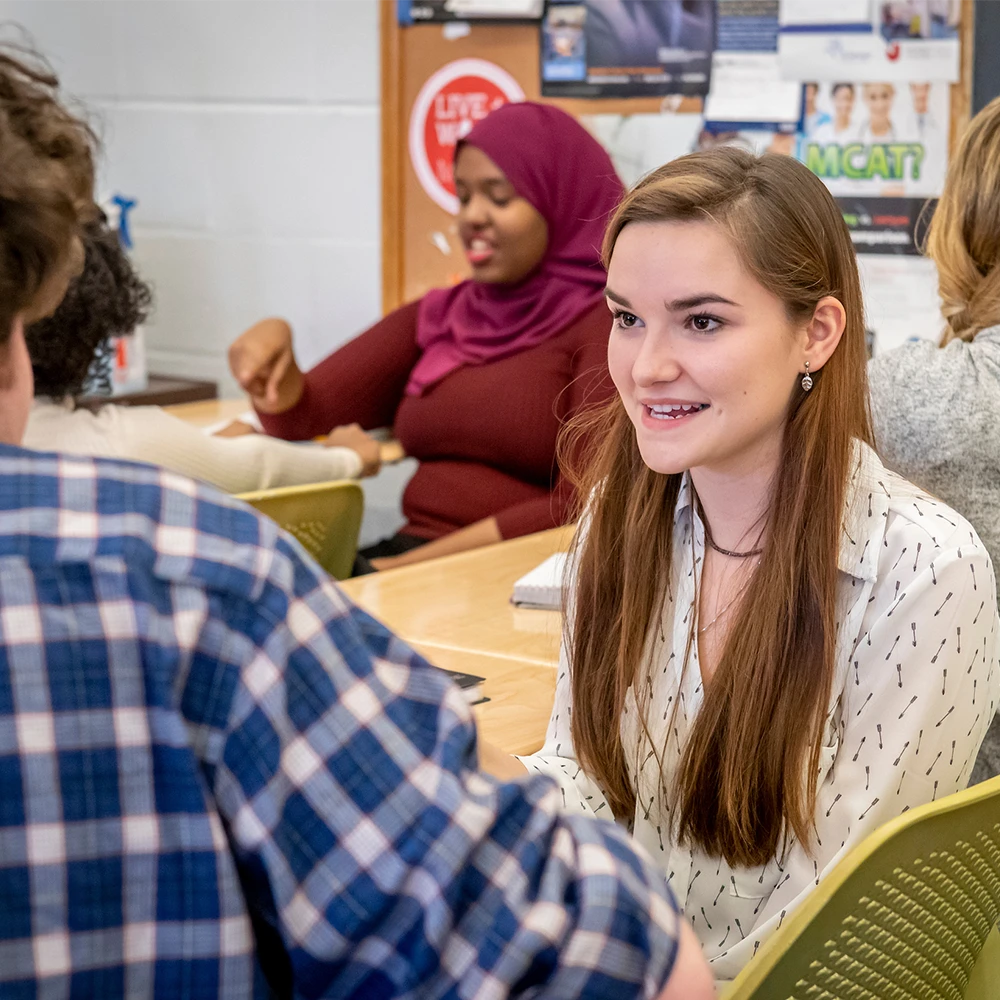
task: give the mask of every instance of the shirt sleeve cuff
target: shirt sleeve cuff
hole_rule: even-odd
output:
[[[326,450],[332,453],[330,457],[338,461],[338,468],[334,478],[355,479],[360,479],[364,467],[361,456],[351,448],[343,447],[333,447]]]

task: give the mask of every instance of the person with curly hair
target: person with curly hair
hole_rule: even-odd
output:
[[[35,380],[35,401],[23,439],[25,447],[152,462],[233,493],[369,475],[379,468],[378,444],[357,429],[355,446],[316,447],[298,445],[257,434],[236,438],[211,437],[156,406],[123,406],[109,403],[96,412],[74,406],[74,398],[90,380],[109,386],[111,357],[110,337],[131,333],[148,315],[152,302],[150,287],[138,276],[114,229],[102,220],[89,224],[83,232],[84,266],[53,314],[27,327],[26,340]]]

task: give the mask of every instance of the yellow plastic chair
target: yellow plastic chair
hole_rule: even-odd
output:
[[[363,511],[363,492],[358,482],[347,480],[255,491],[237,496],[290,532],[329,574],[339,580],[349,577],[354,563]]]
[[[1000,804],[1000,777],[908,812],[878,829],[841,861],[723,993],[724,1000],[986,1000],[1000,998]]]

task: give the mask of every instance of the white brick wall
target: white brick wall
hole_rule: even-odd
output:
[[[379,124],[377,3],[367,0],[0,0],[0,21],[22,25],[59,74],[66,91],[85,102],[106,145],[99,179],[102,194],[118,192],[139,200],[131,215],[137,265],[156,290],[156,312],[147,332],[152,370],[215,378],[231,391],[224,348],[244,327],[268,314],[284,315],[294,325],[301,362],[309,365],[379,315]]]

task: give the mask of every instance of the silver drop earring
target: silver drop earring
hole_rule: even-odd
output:
[[[801,380],[801,386],[804,392],[809,392],[813,386],[813,379],[809,372],[810,364],[808,360],[804,362],[805,368],[805,372]]]

